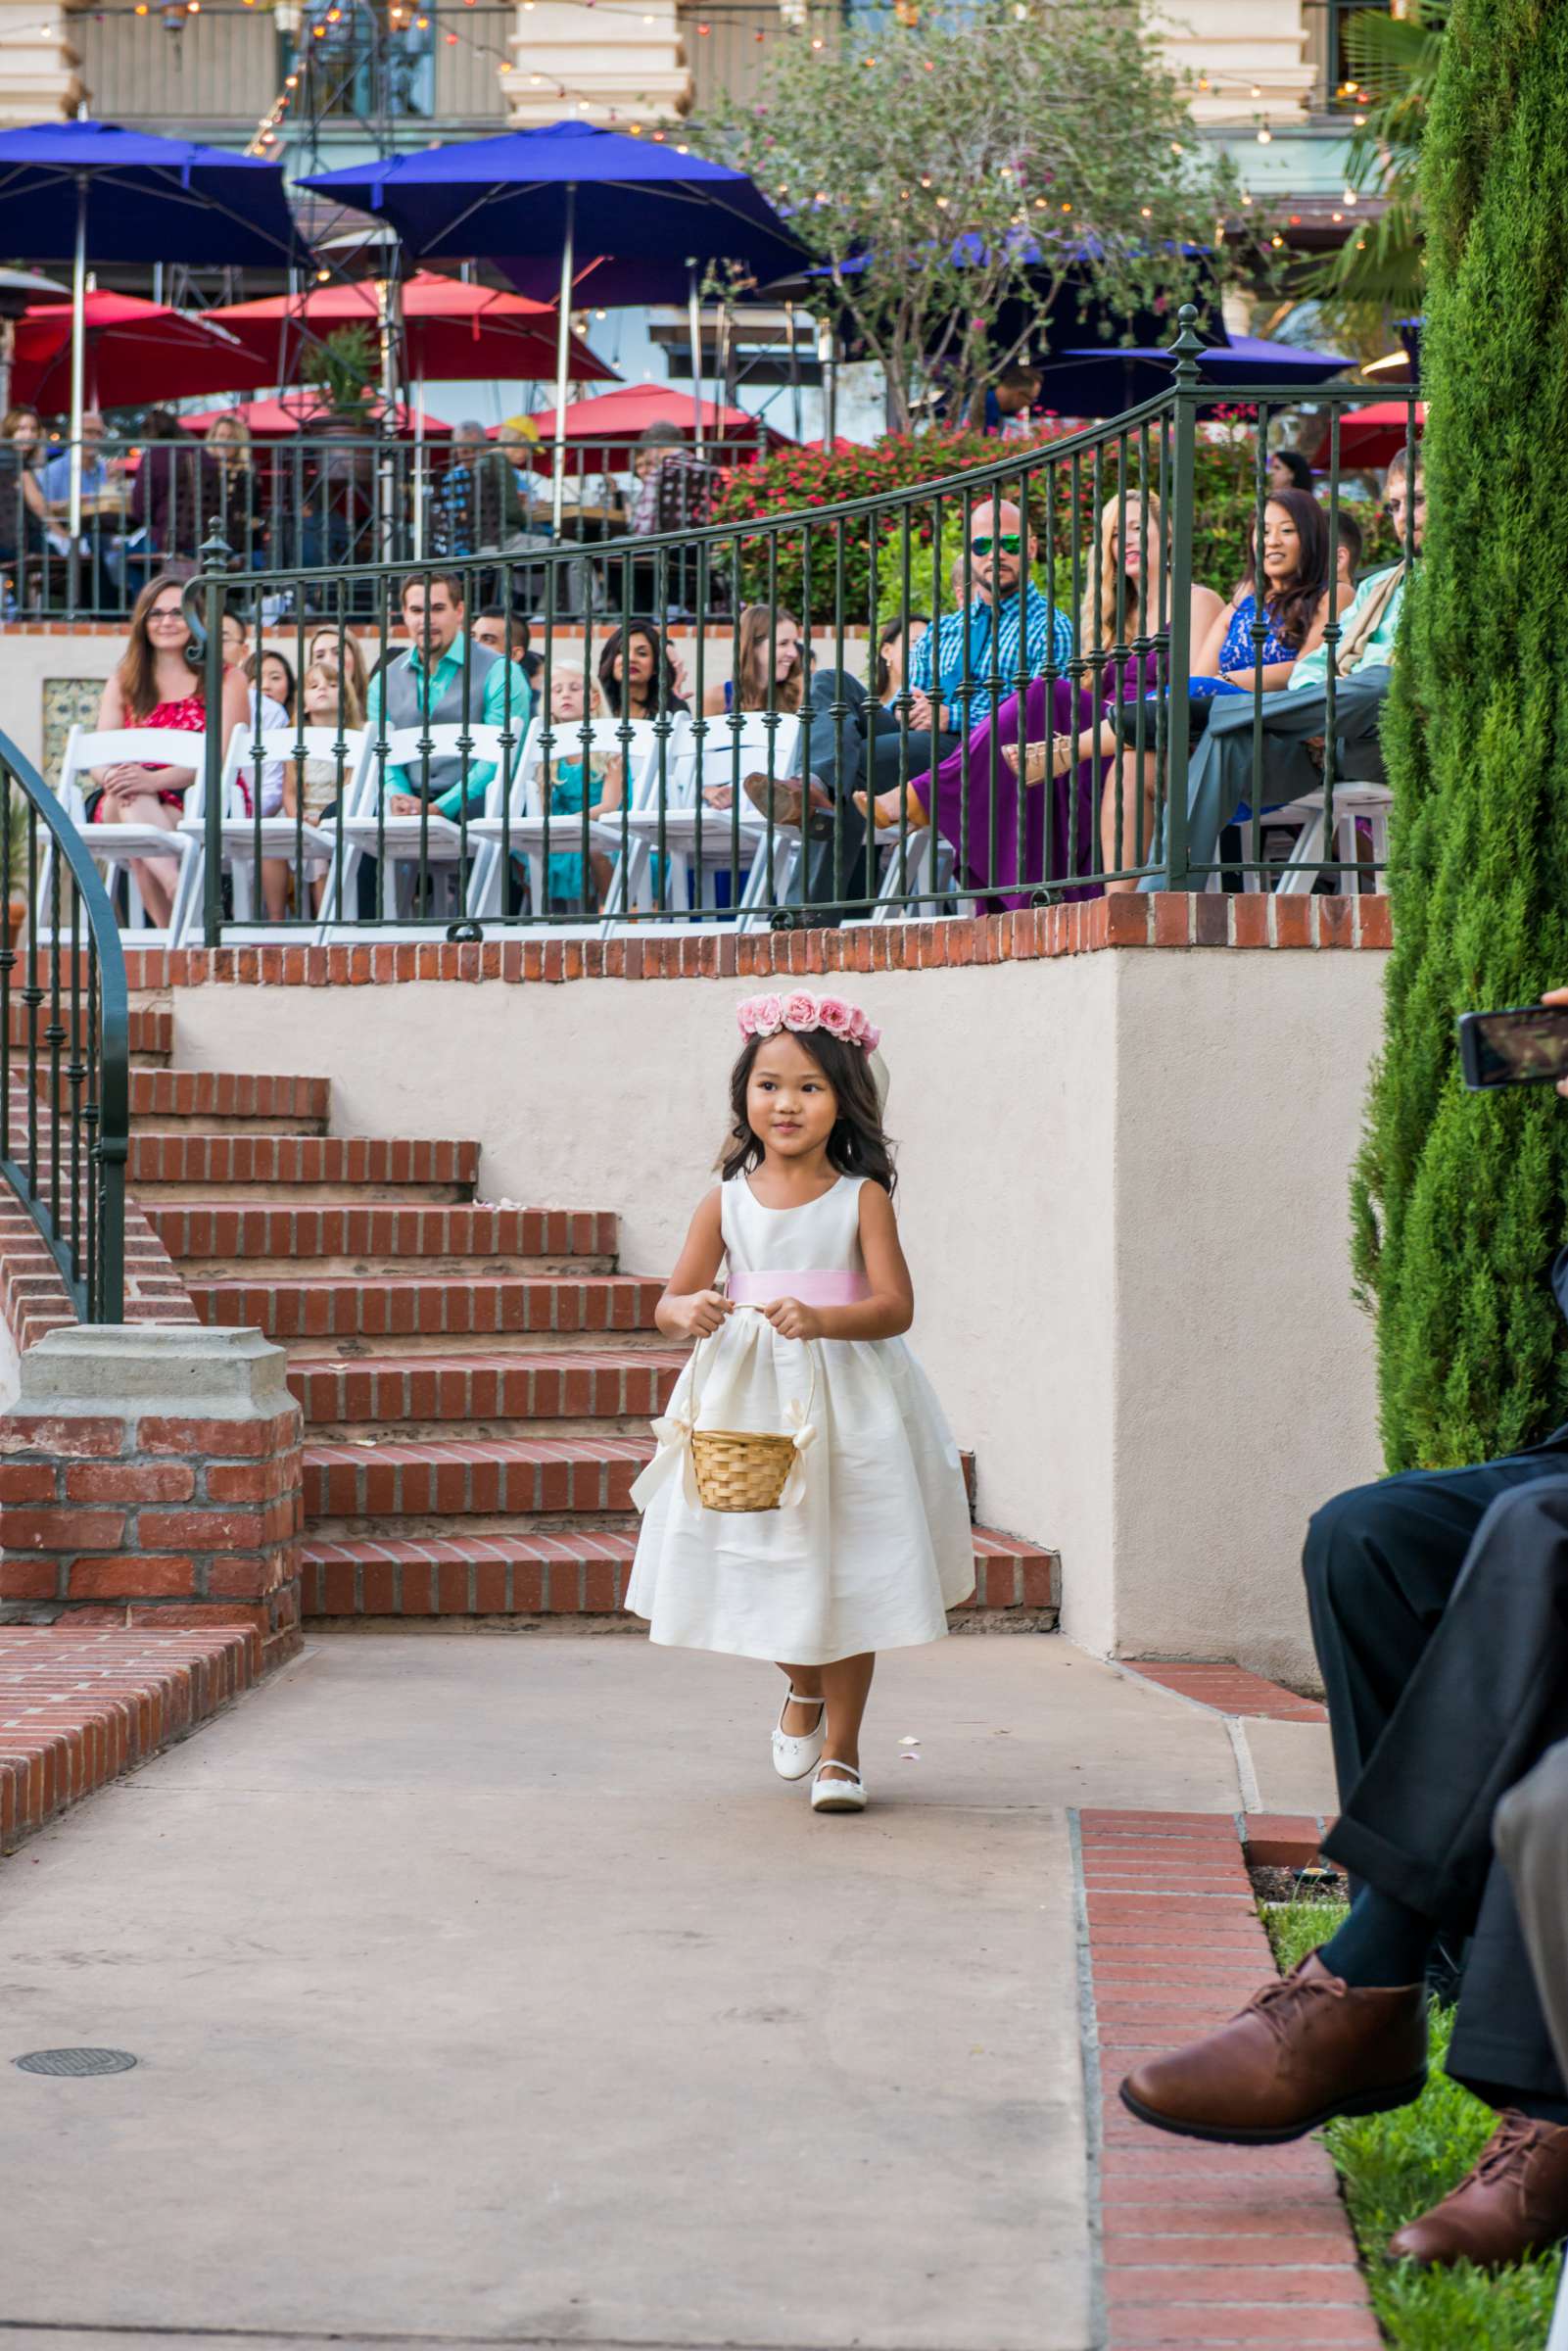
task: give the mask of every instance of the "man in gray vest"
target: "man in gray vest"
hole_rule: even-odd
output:
[[[461,583],[457,576],[440,572],[406,579],[402,588],[402,622],[411,642],[407,651],[390,660],[369,685],[366,703],[367,723],[391,732],[469,722],[503,729],[519,744],[530,725],[531,692],[521,669],[467,635]],[[464,804],[470,817],[480,811],[496,763],[470,755],[426,755],[414,762],[385,767],[387,807],[392,814],[417,814],[423,803],[455,822]]]
[[[434,572],[406,579],[402,586],[402,620],[410,642],[407,650],[390,658],[368,686],[365,716],[377,739],[407,728],[421,732],[463,722],[496,727],[520,745],[532,715],[532,693],[521,667],[466,634],[462,582],[456,574]],[[423,805],[455,823],[463,809],[471,817],[481,812],[496,763],[471,752],[420,753],[411,761],[385,764],[385,804],[388,815],[417,815]],[[377,909],[377,864],[367,855],[359,864],[356,885],[360,920],[374,920]],[[330,829],[333,809],[320,820]]]

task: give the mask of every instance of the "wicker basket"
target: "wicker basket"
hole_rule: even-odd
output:
[[[797,1455],[793,1435],[752,1431],[704,1430],[693,1427],[691,1438],[692,1463],[699,1499],[704,1509],[724,1512],[758,1512],[778,1510]],[[811,1381],[803,1420],[809,1420],[815,1394],[816,1359],[810,1356]],[[694,1424],[698,1407],[698,1380],[694,1364],[689,1410]]]

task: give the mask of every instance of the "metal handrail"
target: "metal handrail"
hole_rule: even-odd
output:
[[[126,968],[116,914],[93,860],[59,800],[10,738],[0,733],[0,891],[8,912],[0,945],[0,1172],[49,1246],[81,1322],[119,1324],[124,1316],[124,1188],[129,1140],[129,1029]],[[13,944],[9,909],[14,888],[26,894],[25,946]],[[18,792],[25,809],[24,859],[18,860]]]

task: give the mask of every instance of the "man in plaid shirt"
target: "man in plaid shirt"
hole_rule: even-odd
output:
[[[1006,501],[977,505],[971,515],[968,562],[974,600],[967,608],[947,614],[921,639],[911,654],[908,675],[910,689],[908,773],[916,776],[934,766],[956,747],[961,732],[981,724],[1018,686],[1022,666],[1024,677],[1040,676],[1050,666],[1065,671],[1073,654],[1073,628],[1069,616],[1055,609],[1032,581],[1020,593],[1024,564],[1036,556],[1036,542],[1015,504]],[[877,792],[897,789],[901,755],[896,711],[879,711],[875,722],[874,783]]]

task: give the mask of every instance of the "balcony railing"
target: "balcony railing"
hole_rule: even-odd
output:
[[[197,12],[153,4],[144,16],[122,0],[71,17],[71,39],[82,58],[81,75],[95,115],[109,120],[229,134],[252,130],[298,63],[294,40],[278,30],[271,8],[210,0]],[[438,4],[407,14],[408,23],[398,32],[356,26],[354,40],[321,60],[313,86],[301,91],[284,122],[284,139],[313,109],[328,122],[354,114],[372,119],[383,112],[408,124],[410,137],[424,123],[491,128],[503,124],[507,112],[499,74],[516,23],[516,8],[483,0],[481,5],[445,8]],[[428,56],[422,60],[408,46],[428,38]],[[423,34],[414,31],[415,18],[429,20]]]

